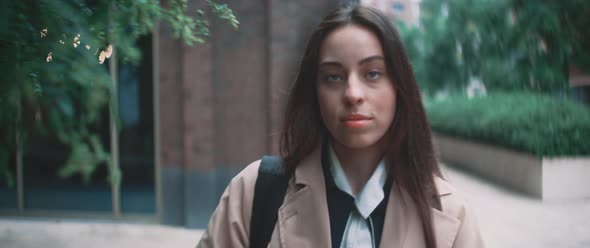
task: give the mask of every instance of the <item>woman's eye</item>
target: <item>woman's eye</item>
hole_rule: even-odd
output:
[[[335,74],[329,74],[331,75],[326,75],[325,77],[326,81],[340,81],[344,78],[342,76]]]
[[[379,78],[380,78],[381,74],[381,72],[377,71],[371,71],[367,73],[366,77],[371,80],[375,80]]]

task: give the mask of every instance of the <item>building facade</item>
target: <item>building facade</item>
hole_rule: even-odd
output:
[[[281,126],[282,111],[289,85],[294,79],[299,60],[303,53],[304,45],[314,26],[321,21],[322,17],[337,6],[340,2],[311,0],[293,1],[236,1],[228,2],[241,23],[238,31],[217,19],[212,22],[211,36],[208,43],[192,47],[187,46],[172,38],[170,31],[167,27],[160,27],[156,49],[160,52],[154,64],[158,69],[155,107],[156,117],[156,156],[160,171],[159,186],[161,193],[160,218],[163,223],[193,227],[204,227],[220,196],[230,179],[248,164],[267,154],[278,154],[278,133]]]

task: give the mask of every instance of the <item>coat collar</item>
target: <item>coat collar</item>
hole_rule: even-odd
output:
[[[318,144],[311,154],[302,160],[295,170],[295,184],[301,185],[305,185],[315,187],[324,186],[323,174],[321,164],[321,144]],[[321,182],[317,181],[321,178]]]
[[[283,204],[279,210],[278,219],[278,224],[280,239],[282,247],[331,247],[329,216],[326,198],[325,182],[321,165],[321,146],[319,146],[296,167],[294,177],[294,183],[290,184],[287,190]]]
[[[278,228],[281,247],[331,247],[329,218],[324,177],[321,164],[321,145],[318,145],[311,154],[304,159],[295,169],[294,177],[287,190],[283,204],[279,210],[278,219]],[[405,193],[392,189],[388,201],[380,247],[425,247],[422,226],[415,207],[409,199],[402,204],[401,198],[410,199]],[[432,215],[438,248],[450,248],[458,231],[460,224],[459,219],[432,208]],[[452,187],[442,179],[435,177],[438,192],[441,197],[452,193]]]
[[[435,176],[435,182],[439,196],[443,196],[451,194],[454,190],[450,184],[445,181],[445,180],[437,176]]]
[[[418,213],[414,204],[406,193],[391,189],[386,212],[382,238],[380,242],[380,247],[411,247],[420,248],[425,247],[424,237],[422,227]],[[451,248],[460,226],[460,221],[456,218],[448,214],[435,209],[431,209],[433,223],[437,246],[439,248]],[[450,194],[449,188],[445,188],[438,193],[442,196]],[[407,199],[403,204],[400,198]]]

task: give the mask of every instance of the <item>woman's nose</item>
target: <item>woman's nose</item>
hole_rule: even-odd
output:
[[[364,102],[365,99],[363,85],[361,81],[355,76],[350,76],[345,91],[344,97],[346,102],[352,105],[360,104],[360,103]]]

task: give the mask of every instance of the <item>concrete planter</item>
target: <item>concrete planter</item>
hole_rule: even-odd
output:
[[[590,198],[590,157],[577,157],[539,158],[530,154],[515,151],[499,147],[439,134],[435,134],[434,144],[440,159],[451,166],[459,167],[472,172],[506,187],[546,200],[566,200]]]

